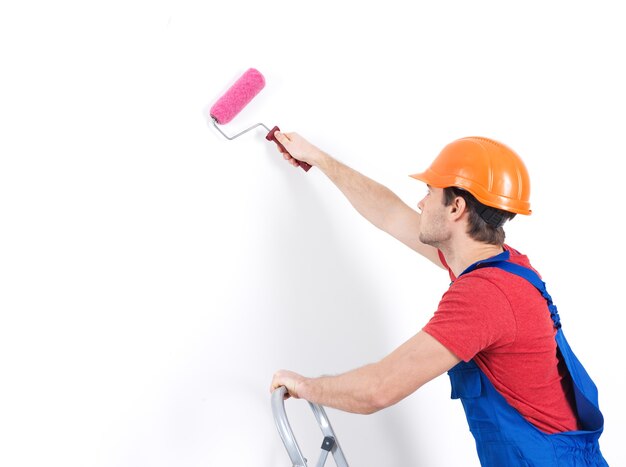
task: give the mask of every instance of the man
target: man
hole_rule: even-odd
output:
[[[428,184],[428,193],[418,204],[419,214],[388,189],[339,162],[294,133],[276,133],[277,140],[285,147],[284,158],[294,164],[304,161],[318,168],[342,191],[358,212],[380,228],[439,266],[448,269],[452,283],[431,319],[421,331],[380,361],[339,375],[308,378],[284,369],[275,373],[270,389],[285,386],[290,396],[351,412],[369,414],[393,405],[448,370],[452,386],[452,396],[462,401],[482,466],[538,465],[542,466],[607,465],[599,449],[598,440],[603,428],[603,418],[598,408],[596,387],[570,349],[561,330],[558,313],[540,278],[525,256],[504,243],[503,224],[518,214],[530,215],[528,172],[519,156],[507,146],[487,138],[472,137],[459,139],[446,146],[426,171],[411,176]]]

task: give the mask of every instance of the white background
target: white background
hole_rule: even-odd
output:
[[[623,61],[626,32],[617,2],[396,2],[214,1],[5,2],[0,15],[0,466],[286,466],[290,464],[273,424],[268,388],[273,371],[285,367],[311,376],[341,372],[380,359],[419,330],[429,319],[448,283],[447,275],[363,220],[318,169],[307,174],[286,164],[260,130],[228,142],[209,125],[207,110],[244,71],[253,66],[264,74],[268,85],[224,130],[232,134],[258,121],[300,133],[341,160],[390,187],[412,207],[423,197],[424,187],[406,175],[424,169],[444,145],[460,136],[481,135],[501,140],[521,154],[531,172],[533,216],[516,218],[507,228],[508,243],[527,254],[544,277],[559,309],[568,339],[598,385],[607,425],[600,444],[610,465],[626,465],[621,322],[623,318],[623,215],[625,74]],[[449,383],[445,374],[392,408],[368,417],[327,411],[348,459],[355,466],[470,466],[478,464],[460,404],[449,399]],[[302,448],[314,465],[322,438],[304,401],[287,401],[287,410]]]

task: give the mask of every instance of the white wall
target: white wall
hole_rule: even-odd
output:
[[[316,168],[307,174],[284,163],[261,131],[228,142],[208,125],[207,110],[248,66],[263,71],[268,86],[225,130],[232,133],[258,121],[300,133],[341,160],[389,186],[412,206],[423,196],[424,188],[406,175],[424,168],[447,142],[465,135],[486,135],[506,142],[523,156],[533,177],[533,216],[516,219],[507,229],[510,244],[528,254],[543,274],[560,309],[566,335],[598,384],[607,427],[600,443],[610,465],[624,465],[625,412],[622,397],[624,378],[619,351],[624,308],[621,273],[625,258],[622,246],[625,106],[623,48],[626,38],[617,2],[414,2],[331,2],[173,1],[17,2],[0,8],[0,241],[0,466],[287,466],[289,461],[273,425],[268,388],[273,371],[283,367],[309,375],[341,372],[379,359],[424,326],[448,284],[447,276],[361,219]],[[355,466],[478,465],[459,402],[451,400],[445,375],[392,408],[369,417],[328,411],[348,459]],[[322,438],[304,401],[288,401],[287,410],[305,454],[314,461]]]

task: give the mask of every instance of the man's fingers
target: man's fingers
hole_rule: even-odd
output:
[[[283,152],[283,158],[287,161],[288,161],[295,167],[299,167],[299,164],[289,153]]]

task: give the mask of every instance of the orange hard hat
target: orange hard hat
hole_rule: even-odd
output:
[[[505,211],[518,214],[531,214],[529,199],[530,195],[530,182],[528,172],[521,158],[511,149],[502,143],[483,137],[465,137],[452,142],[444,148],[426,171],[410,176],[432,186],[440,188],[457,187],[468,191],[482,204]]]

